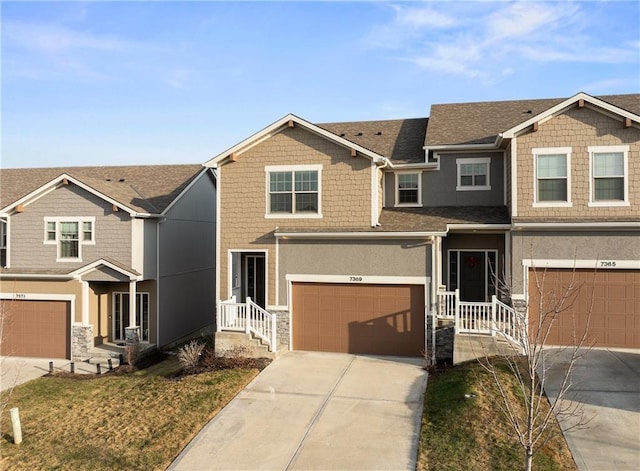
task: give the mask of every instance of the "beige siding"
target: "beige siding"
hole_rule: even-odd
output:
[[[621,120],[612,118],[588,108],[572,108],[565,113],[539,125],[539,130],[517,138],[518,218],[559,218],[563,219],[606,218],[633,218],[637,220],[640,213],[640,131],[636,128],[624,128]],[[630,207],[589,207],[589,157],[587,147],[592,146],[623,145],[630,145],[628,159],[629,197]],[[534,199],[534,162],[532,149],[545,147],[571,147],[571,195],[572,207],[544,208],[536,208],[532,206]]]
[[[219,168],[219,190],[221,218],[220,257],[220,296],[227,299],[228,250],[233,249],[256,250],[267,250],[268,305],[275,303],[275,258],[273,230],[277,227],[313,228],[368,227],[371,223],[371,176],[370,159],[362,157],[352,158],[348,150],[296,126],[282,131],[238,156],[236,162],[226,163]],[[321,199],[321,209],[323,217],[314,219],[265,218],[267,193],[265,167],[269,165],[298,165],[303,164],[322,164]]]

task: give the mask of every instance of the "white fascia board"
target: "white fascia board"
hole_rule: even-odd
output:
[[[390,239],[431,239],[438,236],[446,236],[446,232],[326,232],[306,233],[284,232],[274,234],[276,238],[305,239]]]
[[[597,269],[601,270],[620,269],[631,269],[640,270],[640,260],[615,260],[615,264],[610,260],[595,260],[557,259],[522,259],[522,267],[543,269],[548,268],[581,269]]]
[[[307,274],[287,274],[285,277],[286,281],[291,283],[300,282],[333,283],[366,284],[406,284],[425,285],[430,282],[430,277],[414,276],[390,276],[368,275],[357,275],[358,281],[353,281],[354,275],[339,275]]]
[[[399,164],[390,163],[390,168],[397,170],[418,170],[422,169],[427,170],[434,170],[438,168],[438,162],[432,162],[428,163],[423,163]]]
[[[456,230],[509,230],[513,227],[511,224],[447,224],[447,231]]]
[[[489,144],[458,144],[446,145],[424,146],[425,151],[450,151],[454,152],[461,151],[477,150],[482,151],[498,149],[495,143],[491,143]]]
[[[632,120],[636,122],[640,121],[640,116],[622,109],[582,92],[571,97],[522,123],[500,134],[499,138],[513,138],[520,132],[537,122],[543,122],[562,112],[574,104],[581,99],[591,104],[615,114]]]
[[[42,279],[63,280],[71,280],[75,278],[68,274],[31,274],[9,273],[0,273],[0,279],[14,280],[15,279],[37,279],[44,280]]]
[[[207,161],[204,165],[207,167],[216,168],[221,161],[233,153],[241,154],[264,140],[281,131],[281,129],[287,126],[290,121],[309,130],[309,131],[333,141],[346,148],[353,149],[362,154],[370,158],[375,162],[381,164],[387,163],[388,159],[357,144],[341,137],[292,114],[288,114],[282,118],[244,140]]]
[[[49,192],[55,190],[56,186],[65,179],[85,190],[97,196],[105,201],[122,209],[132,216],[147,217],[152,217],[156,216],[148,213],[140,213],[136,211],[85,184],[79,180],[65,173],[42,185],[23,197],[4,208],[0,209],[0,213],[8,212],[14,207],[20,204],[28,204],[36,200],[45,195]]]
[[[75,278],[79,277],[91,271],[100,266],[104,266],[109,268],[122,274],[129,277],[131,280],[140,281],[143,279],[142,276],[117,266],[104,259],[99,259],[74,271],[69,274],[70,277]]]
[[[590,223],[586,222],[578,223],[557,223],[553,222],[551,223],[513,223],[513,229],[542,229],[546,230],[561,229],[591,229],[596,230],[619,229],[640,229],[640,222],[635,222],[598,222]]]

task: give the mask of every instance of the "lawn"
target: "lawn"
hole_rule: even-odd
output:
[[[430,374],[425,399],[417,469],[421,471],[432,470],[511,470],[524,468],[524,453],[503,415],[496,405],[497,392],[494,382],[476,361],[465,364]],[[577,470],[575,464],[557,424],[553,422],[555,437],[534,456],[533,469],[538,470]],[[506,370],[501,373],[507,378],[514,379]]]
[[[102,470],[127,469],[164,470],[206,423],[226,404],[258,373],[258,369],[226,369],[173,379],[151,374],[104,375],[88,379],[57,376],[39,378],[16,388],[2,418],[0,443],[1,469],[14,470],[31,470],[35,469]],[[15,406],[19,407],[24,441],[19,445],[13,445],[8,409]]]

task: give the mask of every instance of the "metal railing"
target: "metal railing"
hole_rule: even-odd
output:
[[[217,331],[228,331],[245,332],[263,340],[269,347],[269,351],[276,352],[276,316],[262,308],[247,297],[245,303],[237,303],[234,295],[229,300],[219,301],[217,313]]]

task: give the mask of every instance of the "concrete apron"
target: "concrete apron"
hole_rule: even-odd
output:
[[[421,367],[421,360],[395,357],[377,357],[308,352],[290,352],[271,364],[259,375],[203,429],[170,466],[170,470],[252,469],[284,470],[337,469],[343,470],[392,469],[415,469],[423,403],[428,374]]]
[[[49,359],[44,359],[21,357],[0,357],[0,391],[4,391],[16,386],[45,375],[49,373]],[[74,362],[75,374],[95,374],[97,370],[96,365],[83,362]],[[70,361],[60,359],[53,360],[54,372],[64,371],[65,372],[70,372]],[[102,368],[103,373],[107,371],[107,365],[103,363]]]
[[[573,428],[578,420],[571,417],[559,418],[559,422],[579,471],[619,470],[640,470],[640,350],[618,349],[598,349],[594,348],[576,363],[572,377],[573,388],[564,404],[568,407],[577,405],[583,409],[585,419],[590,420],[585,426]],[[553,364],[547,375],[545,391],[552,398],[557,397],[559,387],[568,364],[569,352],[561,349],[548,348],[545,353],[548,361]]]

